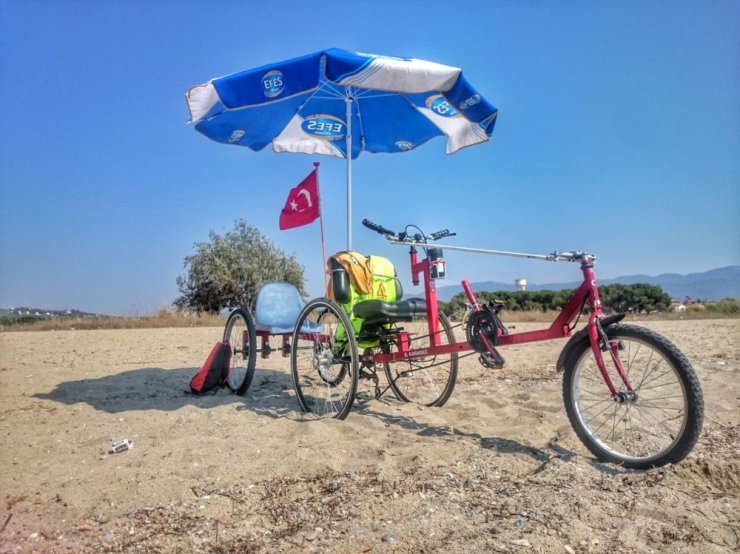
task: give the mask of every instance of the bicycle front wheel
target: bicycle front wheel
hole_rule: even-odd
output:
[[[406,402],[413,402],[429,406],[443,406],[452,394],[456,381],[458,366],[458,353],[434,355],[430,354],[398,361],[384,363],[384,369],[390,387],[397,399]],[[416,317],[410,322],[402,322],[395,324],[392,330],[392,339],[386,341],[382,348],[387,354],[398,350],[396,342],[399,332],[404,331],[409,334],[409,350],[431,349],[432,345],[427,316]],[[450,323],[445,314],[440,311],[438,315],[440,344],[444,345],[454,343],[455,339]]]
[[[634,394],[630,395],[616,371],[610,352],[603,352],[608,372],[619,394],[617,399],[612,398],[595,361],[588,338],[579,342],[565,361],[563,389],[566,412],[575,431],[586,447],[601,461],[619,464],[631,469],[644,469],[678,462],[687,456],[694,446],[700,434],[703,418],[703,397],[696,374],[685,356],[664,337],[648,329],[627,325],[613,325],[605,329],[611,347],[616,345],[616,352],[632,386]]]
[[[229,344],[231,351],[230,371],[227,383],[228,388],[239,395],[244,395],[252,381],[256,364],[256,333],[254,320],[249,311],[238,307],[230,313],[224,332],[223,341]]]
[[[318,418],[331,417],[344,420],[351,409],[358,384],[359,366],[359,359],[357,346],[349,319],[342,309],[332,301],[324,298],[319,298],[308,303],[298,317],[292,338],[291,370],[295,392],[302,409],[313,414]]]

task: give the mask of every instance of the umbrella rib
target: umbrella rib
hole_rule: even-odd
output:
[[[380,98],[387,97],[391,97],[395,96],[402,95],[402,93],[391,92],[387,91],[383,91],[368,89],[353,89],[352,97],[353,96],[357,98],[362,97]]]
[[[344,100],[344,95],[340,92],[335,85],[324,78],[321,78],[318,86],[302,105],[304,105],[313,99],[326,100]],[[319,93],[326,93],[326,96],[323,96]]]
[[[322,96],[316,95],[311,97],[311,99],[324,100],[334,100],[343,101],[345,97],[341,96],[337,96],[333,95],[327,96]]]
[[[361,146],[361,150],[364,150],[366,145],[365,140],[364,128],[363,123],[363,119],[361,116],[360,104],[359,103],[356,96],[352,93],[352,102],[356,105],[357,115],[358,122],[360,127],[359,131]]]
[[[317,94],[320,92],[326,94],[323,96],[315,96],[319,99],[335,99],[344,100],[344,94],[332,89],[328,88],[318,88],[315,94]]]
[[[329,98],[345,98],[344,89],[345,87],[338,85],[322,76],[319,81],[319,90],[322,92],[326,92]]]

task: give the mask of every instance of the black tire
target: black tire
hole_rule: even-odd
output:
[[[451,396],[455,386],[458,368],[458,353],[428,356],[383,364],[390,387],[397,399],[406,402],[413,402],[428,406],[443,406]],[[428,319],[425,315],[408,322],[400,322],[394,326],[409,332],[410,350],[415,350],[430,347],[432,343],[429,333]],[[454,333],[448,320],[444,313],[439,310],[439,334],[442,344],[450,344],[455,342]],[[385,352],[397,352],[397,345],[387,342],[380,347]]]
[[[680,461],[690,453],[699,437],[703,420],[703,397],[697,376],[686,357],[667,339],[649,329],[628,325],[613,325],[604,329],[610,342],[618,346],[618,353],[637,398],[619,403],[613,399],[598,369],[587,337],[575,344],[564,364],[563,392],[566,412],[577,435],[590,452],[603,462],[618,464],[630,469],[645,469]],[[603,353],[610,376],[618,393],[627,390],[615,370],[609,351]]]
[[[223,341],[229,343],[231,350],[230,373],[227,382],[228,388],[239,395],[244,395],[252,381],[254,374],[256,362],[256,333],[254,320],[249,311],[238,307],[230,313],[224,332]]]
[[[311,301],[305,306],[298,317],[292,338],[291,370],[295,392],[302,409],[313,414],[317,418],[333,418],[344,419],[351,410],[358,384],[359,366],[359,356],[353,330],[347,315],[337,304],[325,298],[319,298]]]

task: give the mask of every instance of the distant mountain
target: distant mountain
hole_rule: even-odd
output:
[[[635,275],[624,276],[612,279],[599,279],[599,284],[604,285],[616,283],[625,284],[645,283],[659,286],[674,299],[681,300],[687,297],[702,300],[719,300],[725,298],[740,298],[740,266],[730,266],[699,273],[693,273],[685,275],[670,273],[662,274],[657,276]],[[517,289],[513,283],[486,281],[471,284],[474,291],[513,291]],[[527,284],[527,290],[557,290],[577,288],[581,282],[567,282],[565,283]],[[446,302],[456,294],[462,292],[461,285],[438,287],[437,291],[440,299]]]

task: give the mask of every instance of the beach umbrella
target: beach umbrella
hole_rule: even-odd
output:
[[[390,57],[331,48],[304,56],[270,64],[211,80],[187,91],[186,98],[192,122],[197,131],[216,141],[260,151],[271,144],[273,151],[327,155],[346,159],[347,215],[347,247],[351,250],[351,228],[352,160],[363,151],[393,153],[413,150],[436,136],[447,137],[447,154],[490,140],[498,110],[469,84],[459,68],[418,59]]]

